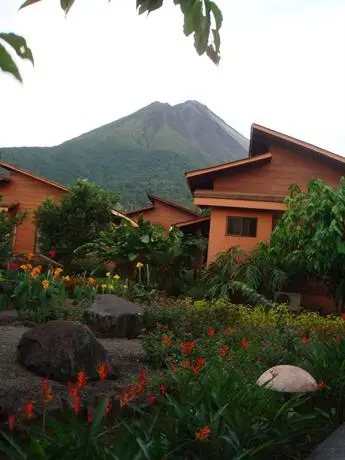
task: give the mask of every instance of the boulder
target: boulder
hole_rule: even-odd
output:
[[[54,380],[63,381],[75,380],[78,372],[82,370],[86,372],[90,380],[98,379],[97,367],[99,362],[102,361],[110,368],[108,378],[115,378],[118,373],[111,357],[105,348],[97,340],[87,326],[77,322],[59,320],[55,320],[44,324],[36,326],[26,331],[23,335],[17,347],[17,360],[23,365],[31,371],[39,375],[50,378]]]
[[[144,309],[133,303],[112,294],[103,294],[95,297],[92,307],[87,310],[85,314],[87,323],[90,328],[97,336],[104,337],[126,338],[131,339],[138,336],[143,326],[143,319]]]
[[[256,383],[259,386],[264,386],[272,390],[289,393],[308,392],[316,391],[318,387],[317,383],[313,377],[308,372],[301,368],[290,365],[277,365],[264,372],[259,378]]]

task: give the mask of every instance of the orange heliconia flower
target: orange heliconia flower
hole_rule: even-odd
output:
[[[88,283],[91,285],[93,285],[97,282],[96,281],[93,277],[89,277],[88,279]]]
[[[63,270],[62,268],[56,268],[54,271],[54,275],[53,273],[54,278],[59,278],[60,274],[64,271]]]
[[[15,422],[15,415],[12,414],[8,416],[8,422],[9,430],[12,431],[14,430]]]
[[[219,351],[219,355],[222,357],[224,357],[228,354],[229,350],[229,347],[225,345],[226,346],[221,347]]]
[[[211,428],[208,426],[206,426],[204,427],[195,433],[195,436],[198,441],[204,441],[209,437],[211,433]]]
[[[120,400],[120,406],[121,408],[125,407],[128,403],[129,402],[134,399],[134,397],[133,393],[127,390],[123,390],[121,391]]]
[[[83,371],[79,371],[77,375],[77,385],[79,389],[83,389],[86,386],[88,378],[86,373]]]
[[[213,327],[209,327],[208,331],[208,335],[209,337],[213,337],[215,334],[215,328]]]
[[[50,284],[49,281],[50,280],[43,280],[41,284],[44,290],[47,290],[48,289]]]
[[[180,349],[181,353],[191,354],[196,344],[196,342],[194,341],[191,341],[181,344]]]
[[[248,347],[248,340],[244,337],[242,340],[242,347],[245,351]]]
[[[34,267],[31,272],[31,277],[35,279],[40,275],[42,268],[43,267],[39,265],[39,266]]]
[[[24,409],[26,416],[26,417],[28,420],[32,419],[33,415],[33,409],[34,407],[33,402],[31,399],[29,402],[25,404]]]
[[[100,361],[98,365],[97,370],[100,380],[103,381],[105,380],[109,372],[109,367],[105,365],[106,364],[102,361]]]
[[[44,378],[42,378],[41,383],[41,402],[44,402],[42,403],[47,404],[53,400],[53,394],[52,390],[50,386],[48,377]]]
[[[79,390],[78,386],[73,384],[72,382],[68,382],[68,393],[72,398],[75,397],[79,396]]]
[[[171,346],[173,345],[173,342],[171,338],[168,334],[163,334],[162,337],[162,342],[164,345]]]

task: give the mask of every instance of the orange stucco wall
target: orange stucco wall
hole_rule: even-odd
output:
[[[273,217],[271,212],[261,212],[253,210],[244,209],[222,208],[212,208],[211,212],[211,216],[207,264],[213,262],[219,254],[226,251],[232,246],[240,246],[243,250],[248,251],[256,247],[259,242],[268,240],[272,231]],[[231,216],[240,217],[257,217],[257,234],[256,238],[248,237],[229,236],[226,234],[227,224],[227,217]]]
[[[137,221],[141,214],[145,220],[153,223],[162,225],[165,229],[169,229],[172,225],[189,220],[193,219],[193,215],[189,213],[164,203],[157,201],[155,201],[153,208],[141,211],[136,214],[130,214],[130,216],[133,220]]]
[[[20,202],[15,211],[27,211],[27,216],[23,224],[17,227],[15,236],[14,249],[16,253],[21,253],[34,252],[35,246],[36,227],[33,218],[33,211],[45,198],[50,197],[58,201],[65,192],[48,184],[43,183],[38,180],[16,172],[11,172],[11,182],[1,186],[0,193],[4,202]]]

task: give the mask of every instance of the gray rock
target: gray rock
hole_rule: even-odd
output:
[[[62,381],[75,380],[78,372],[82,370],[86,372],[90,380],[98,379],[97,367],[99,362],[102,361],[110,368],[109,378],[115,378],[117,375],[117,370],[112,359],[104,347],[97,340],[87,326],[77,322],[59,320],[55,320],[32,328],[26,331],[23,335],[17,347],[17,360],[23,365],[31,371],[39,375],[48,377],[54,380]]]
[[[143,326],[143,319],[144,309],[133,303],[114,295],[100,295],[96,296],[92,307],[87,310],[85,314],[87,323],[90,328],[97,336],[106,337],[126,338],[131,339],[138,336]]]
[[[308,460],[345,460],[345,423],[335,431],[322,443],[316,448],[308,458]]]

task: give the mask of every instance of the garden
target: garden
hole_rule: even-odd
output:
[[[203,266],[206,247],[205,240],[186,236],[176,229],[168,231],[141,219],[137,228],[111,223],[108,211],[118,199],[84,181],[80,181],[60,206],[47,200],[36,212],[43,251],[64,266],[38,263],[31,254],[14,257],[4,242],[2,247],[1,296],[3,309],[11,308],[18,312],[20,323],[29,327],[55,319],[82,322],[96,294],[116,295],[136,302],[144,307],[143,325],[139,339],[145,353],[145,361],[137,363],[132,376],[116,398],[109,391],[110,368],[100,360],[95,367],[96,381],[80,367],[77,377],[65,384],[66,400],[63,406],[56,408],[58,397],[53,380],[42,375],[39,393],[8,412],[1,425],[0,451],[10,459],[186,459],[306,459],[313,449],[345,421],[344,400],[345,376],[345,316],[342,312],[344,291],[342,281],[344,236],[342,219],[344,183],[334,192],[319,181],[312,181],[306,194],[293,187],[287,201],[288,208],[274,232],[270,243],[262,245],[246,256],[237,248],[232,248],[207,268]],[[337,306],[337,313],[324,316],[314,312],[291,313],[287,307],[273,302],[275,292],[301,273],[324,283]],[[313,391],[293,390],[287,385],[284,391],[276,391],[270,387],[271,380],[260,386],[257,381],[264,372],[277,365],[297,366],[310,374]],[[101,396],[91,404],[87,394],[91,387]],[[10,224],[2,215],[4,234],[10,234]],[[78,219],[82,220],[84,227],[81,233]]]

